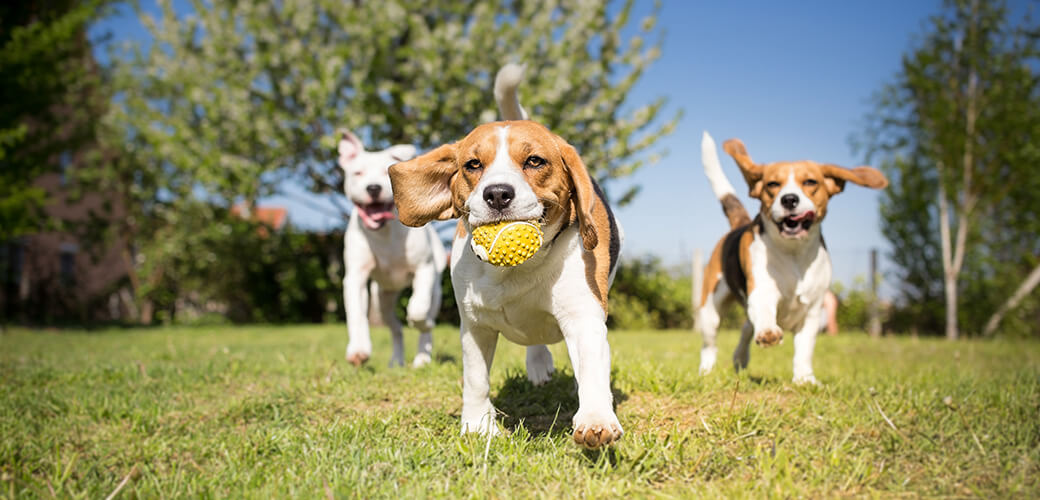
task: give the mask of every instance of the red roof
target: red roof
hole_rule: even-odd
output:
[[[286,224],[288,211],[285,207],[266,207],[256,206],[252,213],[250,219],[261,222],[271,227],[276,230],[280,229]],[[231,209],[232,215],[240,216],[246,209],[243,203],[235,204]]]

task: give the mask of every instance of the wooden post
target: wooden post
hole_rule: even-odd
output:
[[[880,309],[878,291],[879,280],[878,265],[878,252],[876,248],[872,248],[870,252],[870,276],[871,294],[868,312],[869,316],[868,323],[868,333],[873,338],[879,338],[881,334]]]

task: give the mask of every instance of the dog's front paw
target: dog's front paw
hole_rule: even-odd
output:
[[[430,363],[432,359],[430,353],[420,352],[414,358],[412,364],[412,368],[419,368],[424,366]]]
[[[766,347],[781,344],[783,337],[783,332],[779,327],[773,326],[755,333],[755,343],[761,346]]]
[[[355,350],[348,346],[346,353],[346,360],[350,363],[356,367],[358,367],[365,363],[370,357],[370,351],[359,350]]]
[[[797,385],[806,385],[819,386],[821,385],[811,372],[810,374],[795,375],[793,379],[793,383]]]
[[[593,449],[609,445],[622,437],[623,430],[616,416],[613,411],[599,412],[590,412],[580,408],[573,420],[574,431],[573,436],[575,443],[589,449]]]
[[[478,433],[485,436],[489,435],[494,436],[499,435],[501,432],[496,423],[493,414],[486,414],[480,418],[469,420],[463,419],[461,427],[461,434],[474,433]]]

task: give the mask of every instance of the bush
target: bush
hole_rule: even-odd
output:
[[[842,330],[854,330],[865,331],[868,325],[872,294],[864,277],[858,276],[853,280],[852,287],[847,287],[837,281],[833,282],[831,290],[838,299],[838,308],[836,314],[838,324]]]
[[[690,277],[674,269],[668,269],[662,263],[660,258],[652,256],[644,256],[639,258],[623,259],[619,265],[610,293],[608,327],[624,329],[677,328],[692,328],[692,290]]]

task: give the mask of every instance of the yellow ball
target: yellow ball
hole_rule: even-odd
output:
[[[498,266],[517,266],[532,257],[541,247],[543,235],[540,225],[534,221],[505,221],[477,227],[472,230],[471,246],[477,256],[482,260]]]

